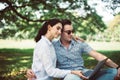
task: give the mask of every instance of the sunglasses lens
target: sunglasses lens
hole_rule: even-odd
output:
[[[70,30],[66,31],[63,32],[66,32],[69,36],[72,32],[73,34],[73,29],[72,31]]]
[[[71,31],[68,31],[67,34],[70,35],[71,33]]]

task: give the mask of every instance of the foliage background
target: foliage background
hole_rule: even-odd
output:
[[[105,8],[109,10],[114,16],[116,16],[114,21],[108,26],[102,21],[102,16],[98,15],[95,6],[99,5],[99,3],[87,4],[91,1],[95,2],[93,1],[95,0],[0,0],[0,2],[3,6],[4,4],[4,8],[0,10],[0,38],[3,39],[8,39],[12,38],[17,39],[29,39],[34,38],[38,30],[41,26],[43,22],[51,18],[69,19],[73,22],[74,30],[75,28],[75,33],[76,35],[84,38],[85,39],[89,38],[88,40],[92,39],[93,40],[97,40],[92,37],[96,34],[98,37],[98,34],[105,38],[107,35],[107,39],[111,38],[111,37],[115,38],[120,36],[119,35],[115,35],[120,33],[119,28],[120,23],[119,16],[120,16],[119,13],[120,13],[118,9],[119,9],[120,1],[118,0],[98,0],[98,2],[101,1],[105,4]],[[104,30],[108,28],[109,26],[109,30],[107,30],[102,34]],[[113,40],[120,41],[118,37],[117,39],[111,39]],[[111,33],[111,29],[112,31],[114,28],[114,32]],[[111,35],[112,33],[112,37]],[[100,37],[99,39],[101,39]],[[114,33],[115,32],[117,33]]]

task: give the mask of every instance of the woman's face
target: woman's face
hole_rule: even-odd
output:
[[[52,27],[51,28],[51,35],[54,37],[52,38],[56,38],[61,34],[62,24],[61,23],[58,23]]]

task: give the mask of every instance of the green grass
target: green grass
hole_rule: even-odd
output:
[[[24,76],[24,72],[25,72],[27,68],[30,68],[32,60],[32,55],[33,49],[0,49],[0,79],[5,80],[26,80],[26,78]]]
[[[0,79],[3,80],[26,80],[25,75],[24,77],[26,69],[29,68],[30,68],[32,61],[32,57],[33,49],[17,49],[13,48],[9,49],[2,48],[1,50],[0,48]],[[116,51],[98,51],[100,52],[112,59],[113,61],[120,65],[120,60],[119,62],[120,56],[120,50]],[[84,54],[85,65],[88,68],[92,68],[96,65],[97,61],[96,61],[90,57],[85,55]]]

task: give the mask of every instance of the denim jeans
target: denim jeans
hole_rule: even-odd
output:
[[[99,72],[98,73],[95,80],[114,80],[114,77],[117,73],[117,69],[113,68],[107,68],[109,69],[104,69]],[[78,75],[70,74],[69,74],[63,79],[66,80],[82,80]],[[90,75],[93,70],[89,69],[84,69],[83,72],[85,75],[86,76]]]

